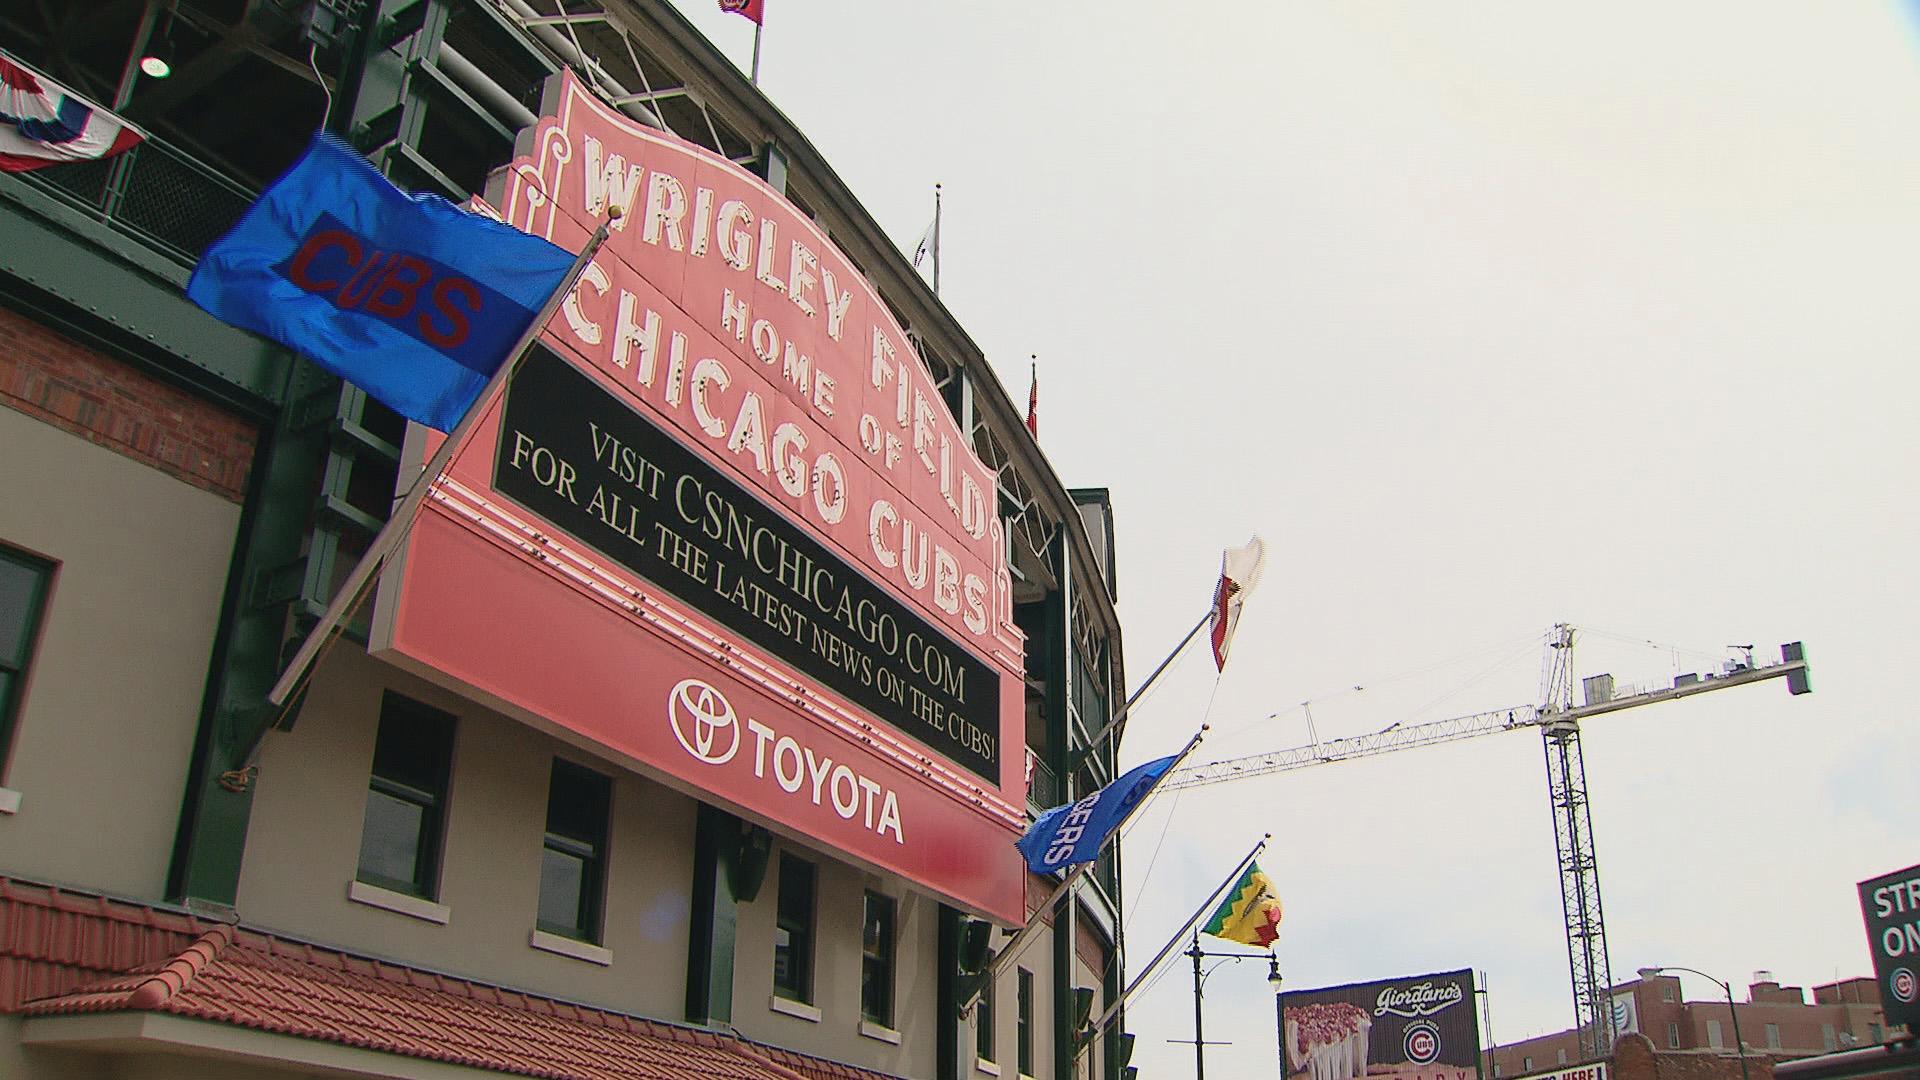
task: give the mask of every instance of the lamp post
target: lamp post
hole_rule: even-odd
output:
[[[1249,952],[1243,953],[1209,952],[1201,949],[1196,931],[1191,948],[1184,953],[1193,960],[1194,986],[1194,1012],[1195,1028],[1196,1080],[1205,1080],[1204,1054],[1205,1042],[1203,1031],[1203,985],[1207,977],[1230,961],[1265,958],[1269,960],[1268,981],[1278,990],[1281,981],[1277,964],[1277,957],[1273,952],[1257,953]],[[1222,961],[1203,971],[1202,962],[1203,958],[1218,958]],[[1282,1060],[1284,1069],[1284,1045]],[[1284,1041],[1284,1029],[1281,1036]]]
[[[1742,1080],[1749,1080],[1747,1064],[1744,1051],[1744,1044],[1738,1022],[1737,1009],[1730,984],[1699,970],[1683,966],[1670,965],[1643,969],[1639,972],[1643,976],[1668,972],[1685,972],[1699,976],[1720,987],[1727,998],[1737,1053],[1740,1061]]]
[[[1278,965],[1276,952],[1269,952],[1269,968],[1267,979],[1275,994],[1276,1010],[1277,1038],[1279,1049],[1279,1080],[1286,1080],[1288,1072],[1283,981]]]

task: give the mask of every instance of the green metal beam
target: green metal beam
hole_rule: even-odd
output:
[[[264,418],[284,387],[291,357],[256,337],[219,323],[187,301],[182,293],[189,270],[149,247],[16,178],[0,175],[0,279],[12,278],[11,290],[39,294],[71,309],[76,316],[123,341],[128,352],[150,370],[244,413]]]
[[[766,876],[773,838],[766,830],[709,805],[700,804],[696,825],[687,971],[686,1018],[691,1023],[710,1026],[731,1024],[736,946],[738,905],[755,899]]]
[[[300,557],[306,536],[315,475],[326,455],[330,433],[326,425],[296,424],[298,409],[285,407],[260,442],[227,586],[169,874],[168,897],[183,902],[230,908],[237,893],[251,802],[251,785],[230,774],[273,718],[265,713],[265,694],[280,671],[287,626],[287,599],[274,585],[277,570]],[[284,395],[296,402],[334,380],[309,364],[295,367]]]

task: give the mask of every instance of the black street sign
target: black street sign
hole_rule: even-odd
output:
[[[1920,1031],[1920,864],[1858,884],[1859,894],[1887,1023],[1908,1025],[1911,1031]]]

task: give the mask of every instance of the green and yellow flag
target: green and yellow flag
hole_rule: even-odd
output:
[[[1253,862],[1239,881],[1230,889],[1222,903],[1202,929],[1207,934],[1226,940],[1258,947],[1269,947],[1277,938],[1277,930],[1282,917],[1282,904],[1271,879]]]

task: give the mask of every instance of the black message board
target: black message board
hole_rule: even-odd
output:
[[[549,351],[536,349],[510,381],[495,463],[495,489],[860,707],[997,785],[1000,778],[998,673],[755,494],[729,478],[595,381]]]
[[[1907,1024],[1910,1031],[1920,1032],[1920,865],[1859,883],[1858,889],[1886,1021],[1890,1024]]]
[[[1467,1080],[1478,1075],[1479,1037],[1472,971],[1463,970],[1285,993],[1280,996],[1280,1039],[1286,1076],[1318,1080],[1327,1077],[1358,1077],[1399,1074],[1433,1080]]]

